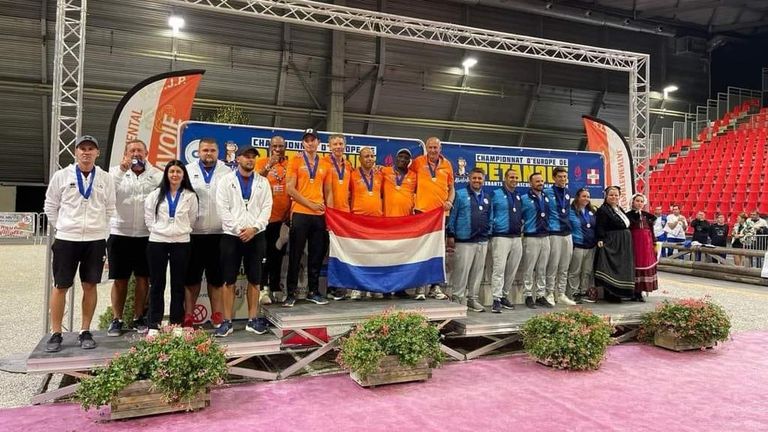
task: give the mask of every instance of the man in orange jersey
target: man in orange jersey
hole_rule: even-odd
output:
[[[275,136],[270,139],[269,155],[256,160],[255,171],[260,175],[267,178],[271,188],[273,200],[272,210],[269,221],[265,231],[266,247],[266,261],[262,268],[261,289],[260,304],[271,304],[273,291],[281,291],[281,269],[286,249],[286,245],[279,249],[275,246],[283,224],[289,220],[290,212],[290,200],[286,188],[286,178],[288,161],[285,155],[286,146],[284,138],[280,136]]]
[[[327,229],[324,215],[326,206],[333,202],[331,183],[331,168],[325,159],[320,159],[318,154],[319,138],[314,129],[306,129],[302,138],[303,152],[295,156],[289,161],[286,186],[288,194],[293,200],[291,211],[291,226],[289,236],[289,264],[287,276],[287,296],[283,304],[284,307],[293,307],[295,303],[295,293],[297,289],[300,263],[305,246],[308,246],[307,270],[308,282],[308,291],[307,300],[317,304],[325,304],[329,303],[318,293],[319,276],[327,242]]]
[[[417,188],[415,198],[415,212],[424,212],[439,208],[443,208],[447,215],[451,210],[455,196],[453,167],[450,162],[441,155],[441,143],[438,137],[428,137],[425,143],[426,154],[415,158],[410,169],[417,175]],[[447,298],[438,285],[431,285],[429,296],[438,299],[443,299]],[[420,300],[425,300],[424,292],[420,288],[417,292],[415,299]]]
[[[328,146],[331,154],[325,156],[325,159],[332,168],[330,178],[331,188],[333,196],[333,201],[330,206],[335,209],[350,212],[350,175],[353,170],[352,166],[346,158],[344,154],[346,145],[344,136],[341,134],[332,134],[328,140]],[[328,287],[326,298],[336,301],[345,299],[346,294],[345,290],[332,287]]]
[[[351,213],[356,214],[374,216],[383,216],[382,204],[382,189],[383,177],[380,169],[375,168],[376,157],[372,148],[368,147],[363,147],[359,154],[361,166],[351,172],[350,179],[350,201]],[[350,299],[357,300],[361,298],[361,292],[356,290],[350,290]],[[374,298],[382,298],[382,293],[375,293]]]
[[[395,165],[392,167],[385,167],[381,170],[383,177],[383,206],[384,216],[390,217],[405,216],[413,214],[416,188],[416,174],[408,169],[411,161],[412,153],[406,148],[402,148],[396,154]]]

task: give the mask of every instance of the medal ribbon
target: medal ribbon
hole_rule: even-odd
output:
[[[204,180],[205,184],[210,184],[215,170],[215,165],[209,171],[202,162],[203,161],[199,161],[200,170],[201,170]]]
[[[91,172],[92,177],[87,189],[84,186],[83,179],[83,175],[78,165],[75,165],[77,181],[79,191],[83,198],[87,200],[90,198],[95,180],[95,166]]]
[[[306,154],[306,152],[305,151],[302,155],[308,170],[309,174],[310,180],[314,180],[316,175],[317,170],[319,163],[319,157],[316,153],[314,160],[314,165],[311,165],[309,159]]]
[[[359,171],[369,193],[373,191],[373,185],[374,181],[373,176],[373,171],[371,170],[370,176],[370,180],[363,171],[362,166],[361,168],[360,166]]]
[[[168,210],[170,219],[175,218],[176,211],[178,203],[182,193],[182,188],[179,188],[176,193],[174,198],[171,197],[170,190],[166,192],[166,199],[168,203]]]

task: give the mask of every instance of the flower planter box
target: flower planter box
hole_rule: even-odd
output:
[[[374,387],[378,385],[390,384],[417,381],[426,381],[432,377],[432,368],[430,368],[428,359],[423,359],[418,363],[412,367],[400,365],[398,357],[394,355],[383,357],[380,364],[380,370],[363,378],[354,372],[350,373],[351,378],[362,387]]]
[[[210,405],[210,388],[200,393],[190,403],[170,403],[165,400],[164,395],[151,389],[151,381],[147,380],[142,380],[131,384],[119,392],[117,399],[111,405],[110,420],[114,420],[146,416],[173,412],[198,410],[206,407]]]
[[[714,342],[710,342],[699,345],[693,345],[686,342],[681,338],[672,335],[666,332],[656,332],[654,335],[654,345],[670,350],[678,352],[694,350],[699,350],[703,348],[712,348],[717,344]]]

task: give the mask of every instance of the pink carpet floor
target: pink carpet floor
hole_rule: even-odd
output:
[[[387,386],[368,390],[360,388],[344,374],[236,386],[213,391],[211,407],[196,413],[164,415],[129,421],[101,422],[97,411],[83,412],[76,404],[56,404],[0,410],[0,431],[231,431],[388,431],[607,431],[768,431],[768,332],[739,333],[730,341],[714,350],[679,354],[648,346],[632,344],[612,347],[600,371],[579,373],[550,370],[521,355],[450,364],[435,371],[430,382]]]

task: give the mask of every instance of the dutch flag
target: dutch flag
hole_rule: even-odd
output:
[[[328,286],[386,293],[432,284],[445,282],[445,256],[444,213],[442,208],[415,215],[400,217],[378,217],[358,215],[327,208],[326,217],[330,240],[328,267]]]

